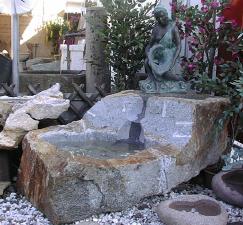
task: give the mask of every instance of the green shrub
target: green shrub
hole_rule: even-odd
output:
[[[103,33],[107,41],[107,59],[114,72],[113,80],[113,86],[116,91],[135,88],[133,84],[135,73],[141,69],[143,65],[145,55],[144,51],[147,44],[149,42],[151,29],[152,29],[153,21],[151,13],[153,6],[151,3],[147,3],[143,0],[101,0],[102,3],[108,14],[108,22],[107,29]]]

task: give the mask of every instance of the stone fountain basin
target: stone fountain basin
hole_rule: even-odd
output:
[[[115,159],[124,159],[129,156],[135,155],[135,153],[138,157],[140,152],[144,150],[149,151],[159,151],[166,148],[160,144],[160,142],[148,137],[146,138],[143,137],[143,142],[138,143],[129,141],[121,138],[117,133],[102,130],[100,131],[89,129],[80,133],[70,132],[57,131],[51,132],[52,131],[40,135],[40,138],[45,141],[56,147],[61,151],[68,152],[76,156],[86,157],[91,158],[104,160]]]
[[[23,142],[23,152],[17,186],[19,191],[23,194],[55,224],[71,223],[99,213],[123,210],[137,203],[145,197],[165,193],[182,182],[187,181],[198,174],[200,170],[217,161],[227,145],[227,124],[219,133],[215,132],[215,122],[229,102],[224,98],[195,98],[181,95],[163,96],[146,95],[133,91],[128,91],[105,97],[87,112],[82,120],[63,126],[52,127],[27,133]],[[143,146],[139,145],[132,146],[123,140],[130,140],[132,136]],[[134,123],[140,127],[140,132],[131,132]],[[122,149],[115,144],[122,139]]]

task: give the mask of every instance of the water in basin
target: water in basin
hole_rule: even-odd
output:
[[[122,158],[126,157],[129,155],[134,154],[144,149],[145,147],[143,143],[139,142],[130,142],[127,140],[122,140],[114,142],[108,141],[92,140],[88,140],[81,144],[74,146],[76,145],[70,145],[61,147],[60,149],[67,151],[69,151],[76,155],[80,155],[101,159]]]

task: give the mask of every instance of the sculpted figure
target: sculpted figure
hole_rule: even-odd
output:
[[[187,86],[182,77],[177,76],[172,72],[175,65],[176,61],[179,56],[181,49],[181,44],[179,32],[174,22],[170,21],[169,19],[167,10],[160,5],[158,5],[154,11],[154,15],[157,22],[152,32],[151,39],[149,44],[146,48],[146,52],[145,69],[148,76],[147,80],[139,81],[140,89],[148,93],[155,93],[178,92],[184,92],[187,90]]]

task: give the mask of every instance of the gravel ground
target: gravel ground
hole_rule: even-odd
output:
[[[197,185],[185,184],[181,184],[178,188],[163,196],[156,196],[145,199],[134,207],[128,209],[124,211],[115,213],[102,214],[97,216],[94,216],[86,220],[86,222],[94,222],[101,225],[165,225],[159,221],[159,219],[154,211],[154,209],[161,201],[169,199],[173,199],[179,195],[194,194],[202,194],[210,196],[215,198],[215,195],[210,190]],[[11,193],[10,195],[4,198],[0,199],[0,224],[3,225],[51,225],[51,223],[23,197],[19,196],[15,193]],[[237,208],[230,205],[224,203],[220,201],[221,205],[222,203],[229,215],[229,222],[243,222],[243,209]],[[74,224],[84,224],[84,221],[80,221]]]

